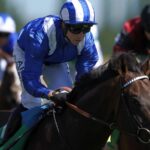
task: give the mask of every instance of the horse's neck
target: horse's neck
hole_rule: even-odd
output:
[[[89,150],[93,149],[98,150],[104,146],[106,142],[109,135],[110,135],[110,131],[107,127],[100,124],[94,121],[89,118],[87,118],[76,112],[71,110],[72,109],[68,109],[64,114],[61,119],[60,126],[62,127],[61,130],[63,134],[63,136],[66,142],[73,147],[73,150],[77,150],[76,149],[80,150],[84,149]],[[101,140],[96,140],[100,138],[98,137],[101,137]]]
[[[20,99],[21,92],[21,88],[18,75],[15,67],[16,67],[14,63],[12,64],[7,66],[5,71],[4,74],[3,81],[2,79],[0,90],[0,101],[1,109],[9,109],[13,107],[19,103]]]
[[[65,132],[64,133],[67,138],[66,140],[70,142],[77,149],[85,149],[85,148],[89,150],[94,149],[98,149],[104,145],[110,133],[110,132],[109,128],[105,125],[95,121],[89,118],[87,118],[81,114],[69,108],[65,113],[63,116],[62,122],[63,128]],[[108,122],[109,124],[109,118],[114,117],[113,115],[112,117],[112,112],[116,106],[112,103],[117,103],[119,100],[118,92],[119,88],[116,88],[116,93],[110,86],[108,89],[104,89],[102,84],[99,86],[91,90],[84,95],[78,100],[77,101],[76,105],[83,110],[98,118]],[[101,142],[97,140],[95,140],[99,138],[97,137],[102,137]],[[111,97],[114,96],[115,94],[115,97]]]
[[[116,86],[111,86],[111,83],[110,85],[109,82],[105,84],[103,83],[99,85],[85,93],[82,97],[77,100],[76,105],[89,112],[94,114],[98,116],[104,113],[106,118],[108,113],[110,116],[112,112],[116,108],[120,99],[120,83],[116,83],[115,82]],[[97,113],[99,114],[96,114]]]
[[[16,86],[20,86],[20,82],[19,77],[17,72],[15,62],[9,69],[9,71],[13,73],[14,77],[14,83]]]
[[[15,62],[13,65],[9,67],[9,73],[10,71],[13,75],[14,81],[13,81],[11,86],[13,90],[11,91],[15,93],[16,93],[16,100],[19,102],[21,98],[21,82],[20,82],[16,67],[16,66]]]

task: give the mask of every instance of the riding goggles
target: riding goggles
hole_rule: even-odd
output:
[[[82,24],[78,25],[73,25],[67,24],[66,26],[69,31],[74,34],[78,34],[82,32],[84,34],[89,32],[91,28],[91,25],[80,25]]]

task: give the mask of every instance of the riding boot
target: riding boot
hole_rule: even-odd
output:
[[[20,105],[16,107],[10,116],[8,121],[7,124],[4,135],[3,137],[4,141],[11,137],[19,128],[21,125],[21,112],[25,111],[26,110],[28,109],[22,106],[24,105],[20,104]]]

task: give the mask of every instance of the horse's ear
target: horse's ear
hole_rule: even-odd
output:
[[[149,76],[150,78],[150,57],[144,61],[141,65],[141,69],[144,73],[144,74]]]
[[[121,75],[127,72],[128,70],[128,64],[127,66],[128,62],[128,58],[127,60],[126,57],[122,56],[124,55],[118,54],[113,56],[114,58],[112,59],[111,66],[113,70],[117,73]],[[119,58],[116,59],[117,56]]]

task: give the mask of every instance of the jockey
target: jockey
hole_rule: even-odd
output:
[[[114,53],[121,51],[132,51],[138,55],[144,55],[148,56],[150,53],[150,5],[146,5],[143,9],[140,16],[133,18],[125,22],[123,26],[122,30],[117,36],[115,39],[115,44],[113,50]]]
[[[17,38],[16,30],[16,26],[15,22],[11,16],[5,13],[0,13],[0,49],[4,51],[1,53],[6,53],[6,55],[12,56],[14,43],[16,42]],[[1,61],[0,59],[0,79],[1,81],[3,77],[3,73],[5,69],[6,65],[6,61],[2,59]]]
[[[101,62],[98,51],[95,45],[93,36],[90,30],[93,25],[96,24],[95,19],[95,15],[94,10],[89,0],[70,0],[65,2],[61,8],[60,13],[60,17],[56,16],[49,15],[45,17],[39,18],[29,22],[20,32],[13,54],[16,62],[17,68],[22,84],[22,92],[21,99],[22,105],[25,109],[29,109],[43,104],[49,102],[49,99],[54,99],[58,101],[63,101],[66,97],[66,95],[68,88],[64,90],[58,90],[55,92],[56,89],[66,86],[71,88],[73,84],[70,74],[69,69],[67,62],[71,60],[76,60],[75,66],[77,74],[75,80],[78,81],[82,75],[99,66]],[[41,74],[44,77],[41,81]],[[43,79],[46,83],[46,85],[43,83]],[[14,120],[12,116],[10,120]],[[15,117],[17,115],[11,115]]]
[[[66,62],[76,59],[76,65],[75,63],[77,73],[76,78],[77,82],[81,76],[86,73],[100,65],[100,61],[99,53],[95,46],[93,36],[90,31],[92,25],[96,24],[95,19],[94,11],[91,3],[87,0],[70,0],[64,3],[60,11],[60,17],[50,15],[45,17],[39,18],[30,22],[24,26],[19,35],[14,51],[14,55],[19,75],[23,84],[23,90],[21,99],[24,107],[29,108],[43,104],[43,98],[49,99],[52,95],[53,91],[54,90],[62,86],[72,87],[73,85],[69,71],[68,65]],[[40,78],[41,74],[46,82],[47,87],[41,83]]]

